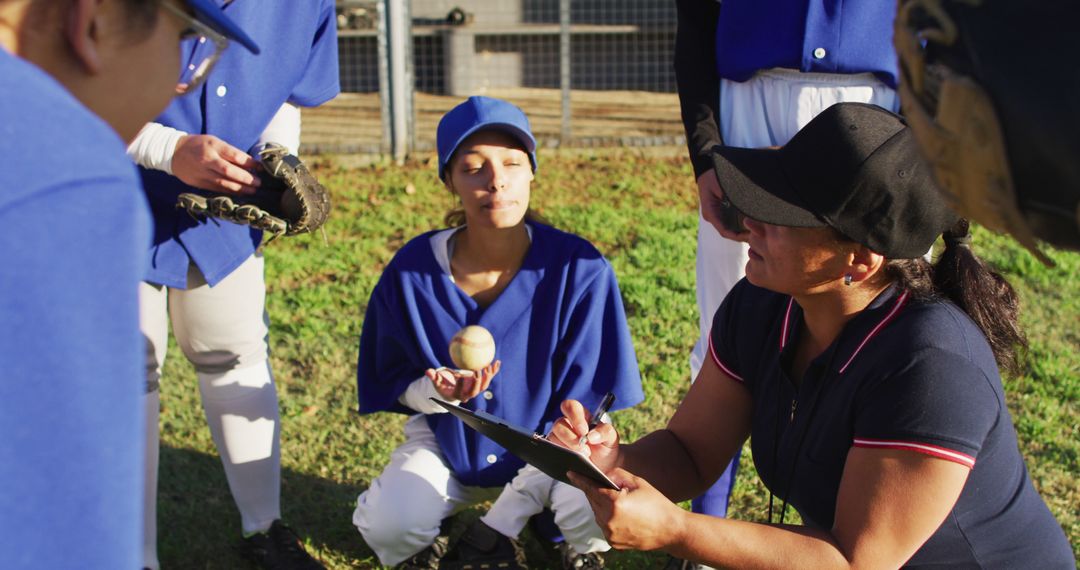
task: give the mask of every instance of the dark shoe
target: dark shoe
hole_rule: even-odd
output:
[[[584,554],[579,553],[571,546],[565,542],[559,542],[556,547],[560,554],[561,563],[564,570],[600,570],[605,568],[603,559],[600,554],[596,552]]]
[[[439,570],[525,570],[527,566],[523,548],[518,542],[496,531],[478,519],[469,526],[461,537],[443,558],[439,566]]]
[[[395,570],[438,570],[440,567],[440,561],[446,553],[448,546],[448,537],[444,534],[440,534],[436,539],[434,543],[416,554],[395,566]]]
[[[258,566],[267,570],[325,570],[324,566],[307,553],[297,535],[294,531],[279,520],[275,520],[268,531],[256,534],[245,538],[248,553]]]

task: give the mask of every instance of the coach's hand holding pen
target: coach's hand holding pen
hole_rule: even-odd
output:
[[[614,401],[615,397],[612,392],[607,392],[597,407],[593,412],[588,423],[588,429],[587,433],[581,436],[578,442],[579,448],[585,445],[587,441],[588,433],[595,429],[610,408]]]
[[[620,453],[618,435],[613,425],[600,425],[601,419],[611,407],[615,398],[613,394],[607,394],[589,417],[586,408],[577,400],[564,400],[559,407],[564,416],[554,423],[549,439],[563,446],[576,451],[589,458],[594,465],[606,473],[617,465]]]

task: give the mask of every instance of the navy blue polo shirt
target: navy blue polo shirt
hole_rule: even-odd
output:
[[[316,106],[333,98],[340,92],[334,0],[265,2],[261,0],[235,0],[222,9],[262,47],[261,54],[255,55],[235,45],[227,49],[200,90],[174,100],[156,122],[193,134],[211,134],[244,151],[249,151],[282,104],[287,101],[299,106]],[[210,285],[214,285],[228,275],[254,252],[261,239],[262,232],[249,227],[218,220],[196,219],[176,206],[177,195],[194,190],[173,176],[160,171],[142,169],[142,175],[155,223],[155,230],[147,281],[175,288],[185,288],[189,263],[194,262]],[[210,46],[188,43],[181,47],[182,65],[201,58]]]
[[[721,368],[751,392],[753,407],[751,442],[755,466],[765,485],[779,498],[786,497],[807,525],[828,530],[833,526],[836,500],[847,455],[852,447],[901,449],[955,462],[972,469],[958,501],[944,523],[907,563],[913,567],[928,565],[1053,568],[1073,566],[1071,548],[1063,532],[1032,485],[1020,452],[993,355],[981,331],[960,309],[945,301],[915,301],[909,293],[889,289],[847,324],[833,345],[813,360],[797,386],[786,373],[802,326],[802,311],[791,297],[754,286],[744,279],[735,286],[715,315],[710,342],[710,354]]]
[[[891,87],[897,86],[897,59],[892,42],[896,0],[725,0],[721,3],[716,35],[717,70],[720,77],[742,82],[750,79],[756,71],[778,67],[810,72],[850,74],[868,72],[875,74]]]

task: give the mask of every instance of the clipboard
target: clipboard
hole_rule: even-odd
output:
[[[502,419],[482,411],[474,411],[434,398],[430,398],[473,429],[499,444],[520,459],[533,466],[554,479],[572,485],[565,474],[570,471],[586,476],[601,486],[617,491],[621,489],[585,456],[577,452],[550,441],[543,436],[509,423]]]

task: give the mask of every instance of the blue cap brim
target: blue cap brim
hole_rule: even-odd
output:
[[[480,123],[465,131],[454,143],[451,148],[453,149],[448,156],[452,156],[467,138],[477,132],[483,130],[496,130],[504,132],[510,135],[523,144],[529,156],[533,172],[537,167],[535,152],[536,148],[536,140],[532,134],[516,125],[505,123],[492,122],[494,123]],[[441,164],[439,174],[440,179],[445,179],[445,169],[448,164]]]
[[[233,41],[238,42],[254,54],[260,54],[260,49],[253,39],[244,32],[238,25],[225,15],[222,8],[212,0],[185,0],[195,13],[196,19]]]

